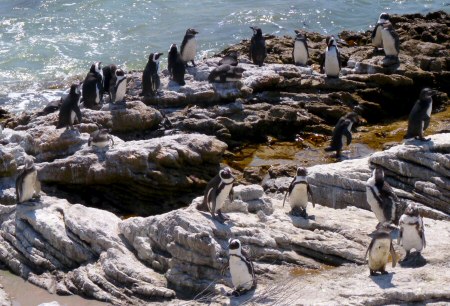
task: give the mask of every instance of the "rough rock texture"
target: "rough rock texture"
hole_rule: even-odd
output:
[[[11,306],[12,304],[9,296],[3,289],[2,285],[0,283],[0,305],[3,306]]]

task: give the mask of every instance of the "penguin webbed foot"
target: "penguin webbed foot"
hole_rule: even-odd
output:
[[[227,216],[223,214],[222,214],[221,210],[218,210],[217,213],[217,218],[218,216],[221,221],[218,222],[224,223],[224,222],[229,220],[231,219]]]
[[[431,138],[426,138],[422,136],[418,136],[417,138],[416,136],[416,139],[422,141],[427,142],[431,140]]]
[[[370,276],[376,276],[376,272],[372,270],[370,270]]]
[[[196,65],[193,59],[191,62],[194,68],[195,66],[196,68]]]

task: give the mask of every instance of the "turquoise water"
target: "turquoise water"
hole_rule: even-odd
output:
[[[395,1],[357,0],[314,0],[280,1],[274,0],[244,1],[240,0],[224,1],[187,0],[183,1],[105,0],[75,1],[70,0],[0,0],[0,106],[15,112],[40,107],[60,95],[63,89],[57,90],[52,88],[67,85],[74,76],[85,74],[93,61],[101,61],[106,64],[115,63],[126,69],[143,69],[149,52],[159,51],[166,53],[171,43],[180,44],[187,27],[198,29],[199,59],[251,36],[250,25],[260,25],[265,33],[292,35],[293,29],[302,28],[311,31],[334,34],[346,29],[365,31],[375,23],[380,12],[385,11],[392,13],[425,13],[438,10],[450,11],[450,0],[399,0]]]

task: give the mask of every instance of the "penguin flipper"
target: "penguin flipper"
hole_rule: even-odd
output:
[[[313,206],[314,207],[315,207],[315,203],[314,203],[312,191],[309,184],[307,184],[307,192],[310,196],[311,198],[311,202]]]
[[[336,48],[337,58],[338,60],[339,70],[341,70],[342,62],[340,53],[337,47]]]
[[[365,254],[364,259],[366,259],[370,249],[372,248],[375,240],[373,238],[367,249]]]
[[[390,253],[392,257],[392,267],[395,267],[397,262],[397,258],[393,245],[391,240],[390,247]]]
[[[428,128],[430,121],[431,118],[428,116],[426,116],[423,121],[423,126],[422,133]]]
[[[39,195],[41,191],[41,185],[40,181],[36,178],[34,186],[35,192],[35,196],[39,196]]]
[[[323,73],[324,73],[325,56],[325,51],[324,53],[322,53],[319,59],[320,65],[320,72]]]
[[[425,232],[424,229],[423,220],[420,216],[419,218],[420,218],[419,224],[420,226],[419,231],[420,229],[420,234],[422,241],[423,244],[423,248],[427,247],[426,246]]]
[[[400,224],[399,234],[397,240],[397,244],[400,245],[401,245],[403,236],[403,228],[402,226],[403,222],[400,222],[399,226]]]
[[[352,140],[352,136],[351,132],[346,129],[344,132],[344,134],[347,140],[347,146],[351,144]]]
[[[82,117],[82,115],[79,107],[77,106],[79,105],[75,105],[73,109],[78,119],[79,123],[81,123]]]

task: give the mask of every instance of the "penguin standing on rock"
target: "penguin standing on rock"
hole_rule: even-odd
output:
[[[100,129],[96,131],[92,133],[91,132],[88,142],[88,146],[91,146],[96,147],[102,149],[110,145],[111,143],[111,146],[114,146],[114,141],[112,137],[109,133],[109,129]]]
[[[106,66],[102,68],[103,76],[103,85],[104,93],[110,93],[111,87],[114,87],[116,82],[115,78],[116,74],[117,67],[115,64],[111,64]]]
[[[73,129],[73,125],[76,116],[78,119],[78,123],[81,123],[82,116],[79,107],[80,95],[81,97],[80,89],[80,85],[72,84],[69,93],[63,100],[59,113],[58,123],[56,127],[57,129],[61,128],[66,127],[66,129]]]
[[[121,69],[117,69],[115,72],[115,77],[111,80],[113,81],[114,79],[114,83],[112,87],[111,85],[110,92],[110,101],[113,103],[120,102],[124,100],[126,94],[127,84],[127,79],[125,75],[125,72]]]
[[[249,259],[247,255],[242,248],[241,243],[238,239],[229,239],[229,265],[232,282],[234,289],[231,295],[239,296],[255,288],[257,284],[254,270],[253,263]]]
[[[93,109],[101,103],[103,99],[103,72],[101,62],[96,62],[91,66],[90,70],[85,79],[83,83],[82,90],[84,108],[88,108]]]
[[[416,250],[418,255],[426,245],[424,230],[424,226],[422,218],[419,213],[417,206],[413,204],[409,204],[404,213],[401,217],[399,222],[400,230],[398,238],[397,243],[402,246],[406,253],[404,260],[408,258],[412,249]]]
[[[262,66],[267,55],[267,51],[266,47],[265,38],[263,37],[261,28],[257,27],[250,27],[253,31],[253,35],[250,42],[250,51],[249,56],[250,60],[252,60],[254,64],[259,66],[260,67]]]
[[[392,260],[392,267],[395,267],[397,259],[395,251],[393,247],[391,236],[389,232],[384,229],[379,229],[374,235],[365,255],[366,259],[368,254],[369,256],[368,264],[370,272],[370,276],[375,276],[377,271],[382,273],[380,274],[385,274],[389,273],[385,270],[389,257],[389,254],[391,254]]]
[[[392,25],[388,20],[387,22],[383,23],[382,27],[383,27],[381,32],[382,36],[382,42],[384,51],[387,58],[391,58],[397,61],[398,63],[398,57],[400,50],[400,42],[398,34],[397,34]]]
[[[311,189],[308,183],[306,178],[307,174],[307,169],[303,167],[298,167],[296,176],[291,183],[288,190],[285,195],[283,203],[283,208],[286,200],[286,198],[289,194],[289,202],[291,206],[291,210],[290,214],[294,216],[301,216],[305,218],[308,216],[306,210],[308,202],[308,193],[310,196],[313,207],[315,207],[313,200]]]
[[[344,138],[345,136],[347,145],[351,145],[350,144],[352,140],[352,136],[351,131],[353,124],[358,122],[358,116],[355,112],[351,112],[340,118],[334,128],[332,136],[332,140],[330,146],[324,149],[326,151],[336,151],[336,157],[341,157],[341,151],[344,145]]]
[[[30,157],[26,157],[24,168],[18,176],[15,183],[16,189],[16,195],[17,203],[22,203],[30,200],[33,198],[39,198],[39,194],[41,190],[40,182],[37,178],[37,171],[34,165],[33,159]]]
[[[150,96],[148,95],[154,96],[157,92],[160,86],[160,78],[158,73],[159,71],[159,66],[160,56],[164,53],[151,53],[149,56],[148,62],[143,72],[142,81],[142,91],[141,95],[146,96]]]
[[[306,66],[309,58],[309,54],[307,42],[306,37],[306,33],[304,33],[298,30],[295,30],[296,36],[294,42],[294,46],[292,54],[293,60],[295,65],[300,66]]]
[[[412,109],[409,116],[408,123],[408,129],[404,139],[415,138],[422,141],[428,141],[431,140],[424,137],[424,132],[428,127],[430,122],[432,109],[432,103],[433,101],[432,96],[438,92],[429,88],[425,88],[421,90],[419,100],[415,104]]]
[[[227,167],[219,171],[219,172],[207,185],[205,189],[204,198],[202,203],[196,208],[203,211],[209,211],[214,219],[222,223],[230,219],[221,213],[221,209],[225,203],[225,202],[228,197],[232,198],[232,194],[231,194],[233,183],[235,179],[231,172],[230,168]]]
[[[340,54],[335,38],[332,36],[328,36],[326,39],[327,46],[324,54],[323,55],[320,68],[322,72],[324,72],[328,78],[338,78],[341,68],[341,63]]]
[[[382,168],[376,167],[373,171],[371,176],[368,180],[366,184],[366,195],[367,201],[379,222],[378,228],[381,225],[386,225],[386,223],[397,223],[395,219],[396,215],[397,206],[398,198],[394,192],[391,186],[385,181],[384,176],[384,172]]]
[[[190,61],[194,67],[196,66],[195,62],[194,62],[196,54],[197,47],[197,43],[195,37],[195,35],[199,33],[195,29],[189,28],[187,30],[182,42],[181,46],[180,51],[181,58],[184,64],[188,67],[187,63]]]
[[[381,13],[379,17],[378,21],[373,30],[372,33],[371,37],[373,46],[378,50],[379,48],[383,48],[382,34],[383,26],[386,22],[388,22],[390,17],[388,13]]]
[[[178,51],[176,44],[172,44],[169,50],[168,57],[168,68],[171,79],[177,83],[181,86],[185,85],[184,77],[186,69],[184,64]]]

